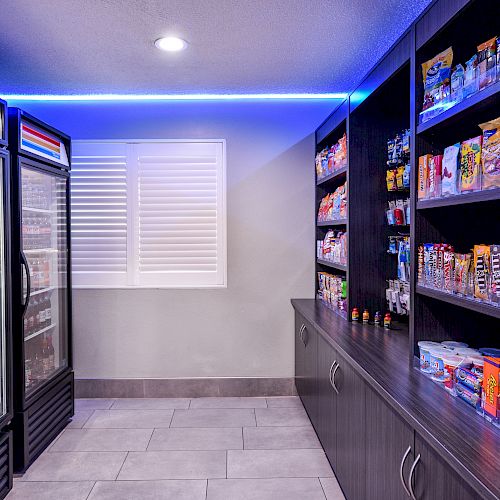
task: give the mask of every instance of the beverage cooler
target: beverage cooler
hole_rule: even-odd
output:
[[[12,487],[12,433],[7,426],[11,423],[13,409],[12,400],[12,345],[10,261],[10,193],[9,178],[10,160],[7,148],[7,107],[5,102],[0,99],[0,499],[4,498]]]
[[[9,148],[11,152],[12,280],[14,395],[13,437],[14,443],[14,471],[23,472],[65,426],[74,413],[74,385],[71,358],[71,298],[70,275],[69,202],[70,137],[17,108],[9,108]]]

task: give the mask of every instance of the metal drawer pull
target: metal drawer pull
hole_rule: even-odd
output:
[[[412,482],[415,470],[417,465],[421,458],[421,454],[418,454],[411,468],[409,475],[408,484],[410,491],[410,495],[412,499],[413,500],[417,500],[413,489],[413,485]]]
[[[404,465],[409,454],[410,454],[411,450],[411,446],[409,446],[404,455],[401,462],[400,467],[400,479],[402,484],[405,491],[409,497],[411,496],[410,492],[407,487],[404,480]]]
[[[299,337],[303,343],[303,332],[305,328],[305,324],[302,324],[299,330]]]
[[[302,332],[302,341],[305,347],[307,346],[307,341],[305,339],[304,335],[307,331],[307,328],[304,324],[304,328]]]
[[[337,394],[338,396],[339,392],[339,391],[335,383],[335,376],[338,369],[340,365],[337,363],[333,371],[331,379],[332,385],[332,386]]]
[[[332,387],[333,388],[334,388],[334,384],[332,378],[332,371],[337,362],[335,359],[330,368],[329,375],[329,380]]]

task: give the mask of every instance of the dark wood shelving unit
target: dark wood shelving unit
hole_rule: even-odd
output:
[[[317,180],[316,185],[319,186],[325,185],[327,183],[331,182],[332,180],[336,180],[341,178],[345,178],[346,175],[348,170],[348,166],[346,166],[341,168],[329,175]]]
[[[340,271],[345,272],[347,272],[347,266],[342,264],[332,262],[327,260],[317,258],[317,264],[327,267]]]
[[[417,210],[421,210],[458,205],[462,205],[466,204],[500,200],[500,188],[486,190],[468,193],[460,194],[453,196],[417,201]]]
[[[317,222],[317,226],[320,227],[330,227],[347,225],[347,219],[336,219],[338,220],[326,221],[321,221]]]

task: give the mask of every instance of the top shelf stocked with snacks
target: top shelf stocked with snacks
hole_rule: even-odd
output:
[[[345,131],[342,136],[332,145],[328,147],[328,146],[319,151],[316,156],[316,174],[317,184],[323,184],[336,178],[340,178],[346,174],[348,165],[347,154],[347,137]]]

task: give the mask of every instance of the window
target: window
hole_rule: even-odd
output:
[[[73,284],[77,287],[217,287],[226,286],[225,146],[224,141],[153,141],[143,142],[73,141],[72,171],[71,178],[72,268]]]

